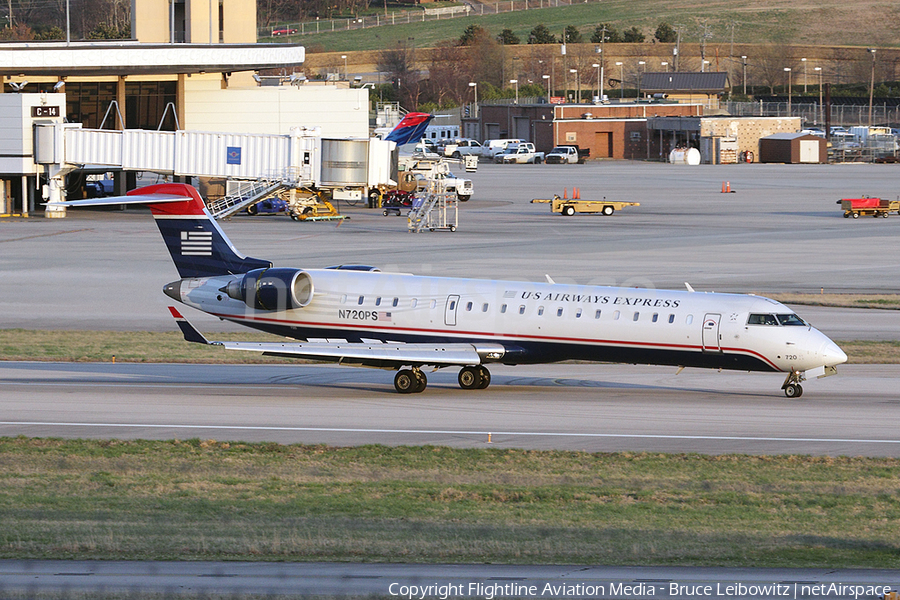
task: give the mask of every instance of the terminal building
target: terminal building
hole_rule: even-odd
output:
[[[0,44],[0,142],[5,150],[0,153],[0,214],[33,214],[47,193],[45,168],[33,162],[33,124],[41,122],[81,123],[84,128],[102,129],[185,130],[241,133],[286,134],[291,127],[320,127],[322,134],[337,137],[368,137],[368,89],[352,88],[344,82],[312,83],[303,76],[304,47],[296,44],[256,44],[256,3],[249,0],[219,0],[217,7],[209,1],[132,0],[132,30],[135,40],[76,42],[12,42]],[[69,198],[82,196],[77,177],[70,177]],[[117,174],[117,187],[126,190],[125,176]],[[274,78],[259,73],[274,70],[282,74]]]

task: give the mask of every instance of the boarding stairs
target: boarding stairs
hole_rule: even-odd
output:
[[[438,229],[448,229],[455,232],[457,225],[458,217],[455,193],[451,194],[445,191],[442,179],[430,180],[426,191],[418,193],[413,205],[408,215],[408,230],[413,233],[419,233],[425,230],[434,231]]]
[[[244,181],[236,182],[238,190],[216,201],[209,203],[207,207],[211,215],[217,220],[229,217],[243,209],[256,203],[284,187],[285,183],[279,179],[274,181],[263,178],[253,181]]]

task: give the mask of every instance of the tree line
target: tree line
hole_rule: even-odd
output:
[[[587,42],[576,27],[569,25],[558,38],[543,24],[537,24],[531,30],[526,41],[533,49],[524,59],[515,58],[511,72],[504,47],[523,43],[510,29],[505,29],[495,36],[478,24],[469,24],[458,39],[442,42],[433,50],[427,78],[422,78],[417,67],[415,47],[404,41],[379,53],[378,70],[386,74],[391,83],[380,85],[373,96],[383,100],[400,102],[408,110],[428,110],[458,106],[475,100],[471,84],[476,82],[479,100],[507,97],[509,93],[508,79],[515,79],[521,96],[541,96],[547,93],[547,84],[561,90],[569,69],[574,68],[580,73],[578,81],[594,87],[600,74],[590,67],[598,60],[594,51],[578,45]],[[611,43],[640,43],[646,41],[643,33],[635,27],[621,32],[610,23],[599,23],[588,38],[594,44]],[[668,23],[660,23],[653,37],[659,42],[672,43],[678,38],[675,31]],[[561,43],[574,45],[561,62],[559,49],[554,46]],[[552,83],[543,77],[554,72]]]

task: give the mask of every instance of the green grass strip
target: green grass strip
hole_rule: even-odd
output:
[[[897,568],[900,547],[895,528],[900,517],[900,460],[871,458],[711,456],[640,453],[592,454],[577,452],[365,446],[355,448],[204,441],[104,441],[0,438],[0,558],[285,560],[538,563]]]

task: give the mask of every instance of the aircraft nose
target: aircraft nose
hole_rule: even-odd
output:
[[[846,353],[832,341],[829,340],[828,342],[824,343],[820,350],[820,354],[823,358],[825,366],[833,366],[844,363],[848,360]]]

